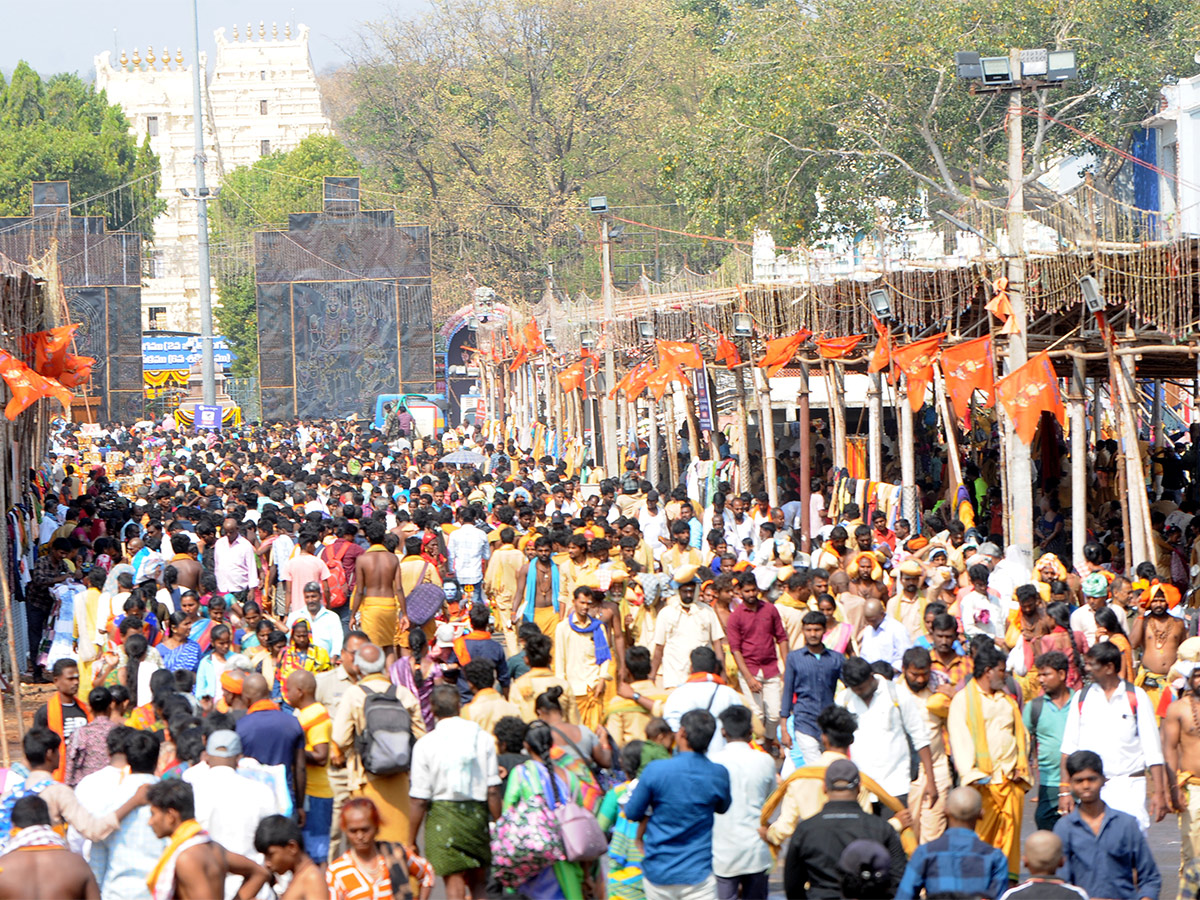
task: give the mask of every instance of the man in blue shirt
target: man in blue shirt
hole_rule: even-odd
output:
[[[243,680],[242,696],[248,704],[247,713],[236,723],[236,731],[242,742],[244,755],[255,759],[264,766],[284,765],[297,810],[303,810],[306,785],[305,737],[303,729],[296,718],[269,699],[269,688],[265,678],[258,674],[249,674]]]
[[[650,762],[640,777],[626,804],[625,817],[634,822],[648,818],[644,836],[643,883],[648,900],[707,898],[716,897],[717,887],[712,868],[712,833],[715,813],[726,813],[732,802],[729,771],[723,766],[704,757],[716,728],[716,720],[706,710],[692,710],[683,715],[676,739],[678,754],[669,759]]]
[[[1008,888],[1008,861],[1003,852],[985,843],[976,836],[974,829],[982,810],[982,796],[970,786],[953,789],[947,796],[945,806],[948,828],[940,837],[917,848],[908,862],[896,896],[896,900],[914,900],[920,896],[923,888],[927,896],[968,896],[995,899]]]
[[[827,625],[826,618],[821,612],[806,613],[801,622],[805,646],[786,655],[780,721],[785,723],[781,731],[781,743],[792,750],[792,758],[797,766],[816,765],[823,751],[817,719],[823,709],[833,704],[836,686],[841,674],[844,656],[827,648],[823,642]],[[789,728],[787,721],[789,716],[793,717]]]
[[[1066,881],[1081,888],[1091,896],[1125,900],[1157,900],[1162,886],[1162,879],[1147,842],[1135,817],[1108,807],[1099,797],[1105,781],[1101,757],[1093,751],[1079,750],[1067,757],[1066,765],[1071,791],[1075,797],[1075,809],[1056,823],[1054,833],[1062,840],[1065,862],[1061,873]]]

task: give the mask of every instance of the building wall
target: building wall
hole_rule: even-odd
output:
[[[1160,111],[1144,123],[1156,132],[1157,137],[1155,157],[1160,170],[1158,200],[1166,237],[1200,236],[1200,75],[1180,80],[1163,88]]]
[[[162,177],[159,196],[167,203],[167,210],[155,220],[155,241],[147,256],[148,275],[142,295],[144,327],[199,332],[199,271],[195,201],[182,197],[180,189],[195,189],[193,71],[178,49],[174,56],[148,48],[143,57],[137,49],[114,60],[109,50],[95,57],[96,89],[105,91],[110,102],[121,105],[139,139],[149,134],[152,149],[160,158]],[[225,173],[254,163],[267,152],[291,151],[309,134],[332,132],[331,123],[323,111],[319,87],[309,54],[307,26],[285,27],[282,35],[260,23],[257,29],[216,29],[216,59],[210,67],[206,54],[201,54],[206,179],[210,188],[219,186]],[[150,310],[166,310],[152,323]],[[213,285],[213,302],[220,302]]]

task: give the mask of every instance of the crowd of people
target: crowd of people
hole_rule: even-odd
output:
[[[1145,835],[1152,821],[1179,816],[1181,897],[1200,892],[1200,643],[1194,614],[1168,572],[1151,562],[1127,573],[1102,540],[1088,543],[1079,569],[1067,558],[1054,503],[1046,499],[1032,572],[992,529],[986,468],[971,470],[971,490],[933,503],[915,523],[900,517],[889,492],[864,491],[833,470],[813,480],[809,505],[800,502],[798,466],[781,465],[780,505],[732,487],[724,460],[696,460],[682,484],[651,485],[640,455],[611,476],[585,462],[578,468],[458,429],[442,444],[386,437],[356,424],[320,422],[195,435],[119,427],[87,438],[100,463],[83,464],[78,433],[68,425],[54,435],[22,599],[31,653],[25,678],[54,686],[23,737],[24,763],[6,774],[0,804],[0,897],[24,897],[36,877],[43,897],[381,897],[764,898],[778,869],[787,897],[1159,898],[1163,881]],[[484,454],[480,466],[445,466],[438,457],[460,443]],[[1037,829],[1021,843],[1028,793]],[[804,550],[801,517],[814,539]]]

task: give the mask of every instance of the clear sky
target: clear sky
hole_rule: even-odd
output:
[[[180,46],[189,64],[193,53],[192,3],[188,0],[50,0],[46,3],[6,0],[3,4],[5,40],[0,55],[0,69],[7,74],[23,58],[44,76],[66,70],[91,78],[94,56],[106,49],[144,50],[150,44],[158,55],[167,46],[173,56]],[[252,22],[256,33],[259,21],[265,21],[268,37],[273,22],[278,23],[280,36],[287,21],[310,26],[310,51],[318,73],[339,66],[359,43],[358,34],[363,23],[387,18],[391,15],[410,16],[426,8],[426,0],[258,0],[199,0],[201,47],[211,56],[214,51],[212,32],[223,25],[229,35],[235,22],[243,31],[247,22]]]

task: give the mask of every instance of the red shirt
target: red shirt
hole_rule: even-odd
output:
[[[780,674],[777,649],[778,642],[787,642],[787,636],[779,613],[774,604],[760,600],[753,611],[746,603],[739,603],[731,613],[727,623],[726,634],[730,649],[741,653],[749,672],[756,677],[773,678]]]

